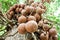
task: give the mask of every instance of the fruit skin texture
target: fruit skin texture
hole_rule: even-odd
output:
[[[14,12],[12,11],[9,13],[12,17],[14,14]]]
[[[48,31],[50,27],[48,24],[43,24],[43,29],[46,31]]]
[[[38,25],[37,24],[34,20],[30,20],[32,21],[28,21],[26,24],[26,28],[25,26],[27,32],[31,32],[30,33],[34,32],[38,29]]]
[[[31,11],[32,13],[36,13],[36,8],[31,6],[30,5]]]
[[[22,10],[22,8],[19,8],[19,12],[23,11]]]
[[[36,20],[37,21],[38,21],[42,18],[41,17],[37,12],[34,16],[35,16]]]
[[[42,22],[44,21],[39,21],[38,26],[41,27],[42,27],[44,23]]]
[[[23,8],[25,7],[25,4],[20,4],[20,7]]]
[[[25,20],[27,20],[25,16],[24,17],[23,15],[18,18],[18,23],[23,23],[27,21]]]
[[[18,28],[18,32],[21,34],[25,34],[26,32],[25,27],[25,23],[20,23],[22,24],[19,24]]]
[[[58,35],[55,35],[53,38],[53,40],[58,40]]]
[[[29,4],[33,3],[35,1],[33,0],[29,0]]]
[[[36,11],[38,14],[42,14],[42,11],[40,7],[37,7]]]
[[[17,7],[15,11],[17,12],[15,13],[19,13],[19,8]]]
[[[56,29],[55,28],[51,28],[49,31],[49,35],[53,36],[57,35]]]
[[[41,7],[37,7],[36,12],[40,15],[44,13],[45,11],[46,10],[39,8]]]
[[[48,40],[49,36],[49,35],[48,31],[47,33],[41,33],[40,38],[42,40]]]
[[[27,14],[26,15],[26,10],[24,8],[21,12],[22,15],[26,16]]]
[[[25,9],[27,13],[30,13],[31,9],[30,6],[26,6]]]
[[[46,0],[42,0],[42,3],[46,2],[44,1]]]
[[[36,18],[33,16],[29,16],[28,19],[28,21],[32,20],[36,21]]]

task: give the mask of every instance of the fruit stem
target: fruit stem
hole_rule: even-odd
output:
[[[37,40],[35,34],[33,32],[32,35],[34,39],[35,40]]]

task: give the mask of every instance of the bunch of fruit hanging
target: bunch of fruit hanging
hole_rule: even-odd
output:
[[[25,4],[16,4],[9,9],[6,15],[7,15],[7,18],[13,22],[15,22],[15,26],[16,24],[18,28],[18,32],[23,35],[24,34],[25,34],[26,40],[58,40],[56,28],[55,30],[55,27],[51,26],[50,22],[48,20],[44,19],[43,20],[42,14],[45,13],[46,9],[47,10],[45,6],[44,7],[43,3],[39,2],[35,2],[32,0],[28,0],[30,1],[26,0],[29,1]]]

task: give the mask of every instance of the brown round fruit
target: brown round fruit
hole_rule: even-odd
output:
[[[41,17],[37,12],[34,16],[36,19],[36,21],[38,21],[42,18]]]
[[[44,21],[39,21],[38,26],[41,27],[42,27],[44,23],[42,22]]]
[[[51,28],[49,31],[49,33],[52,37],[53,36],[57,35],[57,32],[55,28]]]
[[[38,4],[36,3],[32,3],[31,6],[36,7],[37,7]]]
[[[27,14],[25,9],[24,8],[21,12],[22,15],[26,16]]]
[[[39,3],[39,7],[43,9],[44,7],[43,3]]]
[[[25,27],[25,23],[21,23],[23,24],[19,24],[18,28],[18,32],[21,34],[25,34],[26,32]]]
[[[43,3],[47,0],[42,0],[42,4]]]
[[[21,8],[24,8],[25,6],[25,4],[20,4]]]
[[[46,2],[50,3],[51,0],[46,0]]]
[[[9,13],[12,17],[14,14],[14,12],[12,11]]]
[[[31,9],[30,6],[26,6],[25,9],[27,13],[30,13]]]
[[[23,11],[22,10],[22,8],[19,8],[19,12]]]
[[[36,13],[36,8],[31,6],[30,5],[31,11],[32,13]]]
[[[41,33],[40,38],[42,40],[48,40],[49,36],[49,35],[48,31],[47,33]]]
[[[55,35],[53,38],[53,40],[58,40],[58,35]]]
[[[49,40],[53,40],[52,35],[51,37],[50,35]]]
[[[25,27],[28,33],[29,32],[31,33],[34,32],[38,29],[38,25],[37,25],[36,21],[32,20],[30,22],[29,20],[26,24],[26,27]]]
[[[33,0],[29,0],[29,4],[33,3],[35,1]]]
[[[35,7],[35,3],[32,3],[31,6]]]
[[[37,7],[36,12],[40,15],[45,12],[45,10],[40,8],[41,7]]]
[[[24,17],[23,15],[18,18],[18,23],[23,23],[27,21],[25,20],[27,20],[25,16]]]
[[[36,18],[33,16],[28,16],[28,21],[32,20],[36,21]]]
[[[17,7],[15,11],[17,13],[19,13],[19,8]]]
[[[50,28],[51,27],[47,24],[43,24],[43,27],[44,31],[48,31]]]

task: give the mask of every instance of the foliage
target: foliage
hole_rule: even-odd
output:
[[[1,9],[2,7],[1,11],[2,9],[2,13],[6,13],[9,8],[15,4],[18,3],[18,0],[0,0],[0,2],[2,5]],[[0,25],[0,36],[2,36],[6,31],[6,26],[4,25]]]
[[[2,12],[5,13],[10,7],[11,6],[17,3],[17,0],[0,0],[0,3],[2,3]]]

